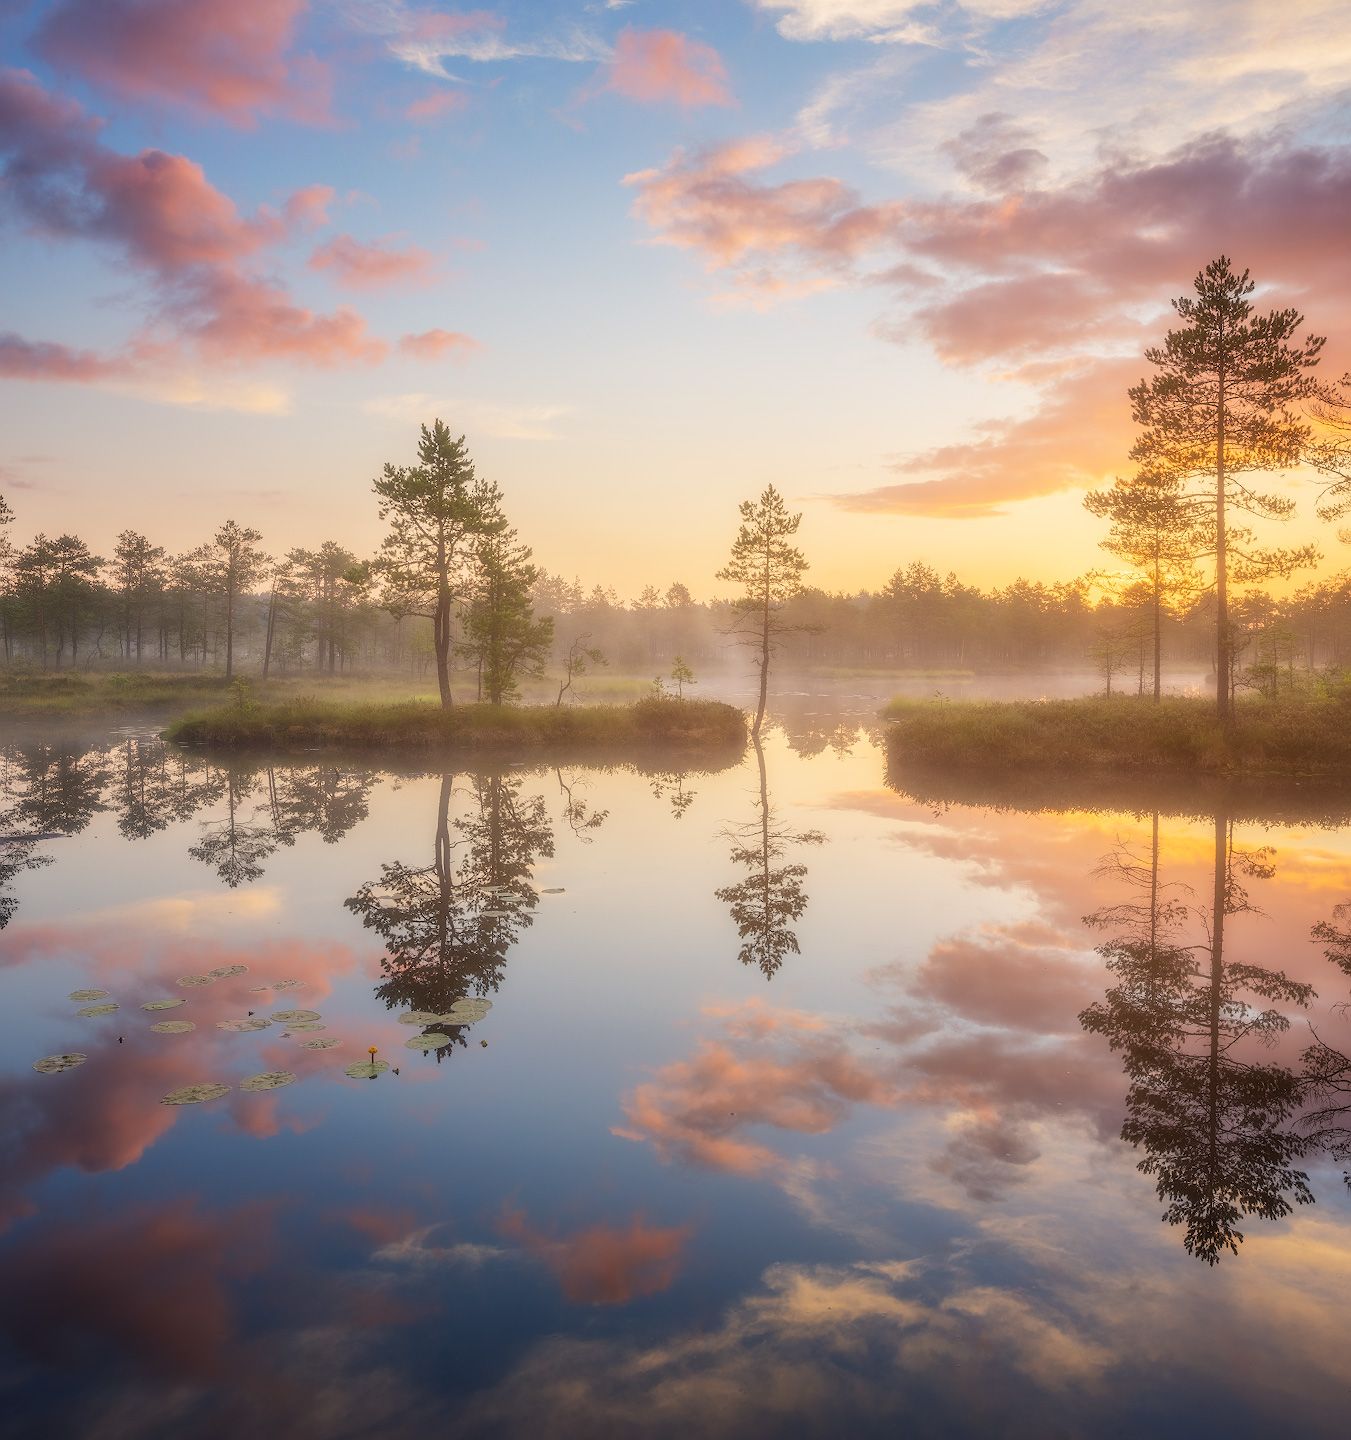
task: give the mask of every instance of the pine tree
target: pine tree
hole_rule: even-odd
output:
[[[783,606],[802,590],[801,576],[810,566],[801,551],[787,542],[798,530],[802,514],[789,516],[780,493],[770,484],[757,501],[745,501],[740,506],[741,521],[728,564],[715,573],[717,579],[741,585],[743,593],[733,601],[734,628],[755,651],[759,677],[759,697],[752,733],[759,735],[766,708],[770,658],[778,645],[778,638],[789,629],[779,616]]]
[[[1198,557],[1208,552],[1213,529],[1193,504],[1184,498],[1178,481],[1145,470],[1128,479],[1118,477],[1110,490],[1090,492],[1083,503],[1092,514],[1111,521],[1111,530],[1101,546],[1144,573],[1149,592],[1153,658],[1153,697],[1157,703],[1161,697],[1161,623],[1171,604],[1191,597],[1201,588],[1196,566]]]
[[[225,678],[228,683],[233,678],[233,656],[236,612],[239,599],[262,575],[269,560],[256,548],[262,537],[260,532],[228,520],[214,535],[212,541],[212,569],[216,589],[225,601],[226,647],[226,663]]]
[[[452,706],[450,679],[454,606],[467,592],[475,544],[506,526],[487,501],[489,493],[477,484],[463,436],[453,440],[446,425],[438,419],[431,429],[421,426],[417,466],[399,468],[389,463],[372,485],[379,502],[379,515],[391,527],[382,545],[379,569],[385,583],[384,605],[396,616],[419,615],[431,619],[440,698],[443,709]]]
[[[1233,510],[1268,518],[1286,518],[1294,502],[1253,489],[1238,477],[1247,472],[1287,469],[1299,462],[1310,432],[1289,408],[1316,393],[1310,370],[1317,364],[1324,339],[1308,335],[1302,343],[1290,343],[1305,318],[1291,308],[1256,316],[1247,298],[1256,288],[1247,271],[1237,274],[1223,255],[1196,275],[1194,296],[1172,302],[1184,325],[1168,332],[1163,345],[1145,351],[1158,372],[1130,390],[1133,418],[1144,430],[1130,453],[1146,470],[1179,486],[1180,497],[1189,503],[1206,498],[1213,507],[1212,527],[1216,598],[1217,714],[1224,725],[1232,720],[1232,642],[1229,617],[1229,580],[1250,581],[1288,573],[1313,560],[1312,546],[1299,550],[1258,549],[1250,545],[1251,532],[1230,527]],[[1231,577],[1231,549],[1239,571]]]
[[[484,537],[477,548],[477,571],[464,619],[464,638],[459,648],[479,669],[481,695],[494,705],[504,704],[518,696],[520,676],[540,677],[552,647],[554,624],[552,617],[537,617],[531,596],[539,571],[530,561],[531,550],[519,542],[515,530],[507,529]]]

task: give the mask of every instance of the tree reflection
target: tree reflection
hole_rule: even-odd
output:
[[[375,993],[387,1006],[444,1015],[461,998],[487,995],[499,989],[508,952],[532,923],[538,896],[530,881],[537,859],[554,855],[554,839],[543,797],[522,794],[522,779],[494,774],[473,777],[468,783],[466,813],[452,818],[453,775],[440,778],[431,863],[420,867],[398,861],[382,865],[379,879],[365,883],[344,905],[382,938],[386,950],[380,962],[384,978]],[[466,1045],[466,1027],[443,1022],[427,1028],[449,1035],[455,1044]]]
[[[1339,1163],[1351,1167],[1351,1058],[1325,1040],[1313,1030],[1313,1043],[1303,1052],[1304,1080],[1311,1107],[1300,1121],[1311,1143],[1323,1148]],[[1351,904],[1343,903],[1335,907],[1332,918],[1318,923],[1312,928],[1311,939],[1323,945],[1326,958],[1351,977]],[[1347,1001],[1335,1008],[1344,1017],[1351,1008]],[[1343,1171],[1344,1182],[1351,1188],[1351,1168]]]
[[[1222,807],[1215,812],[1213,900],[1209,906],[1198,905],[1182,887],[1160,885],[1157,813],[1148,860],[1118,850],[1106,866],[1132,886],[1141,897],[1086,917],[1089,924],[1122,932],[1098,948],[1116,981],[1102,1002],[1087,1007],[1079,1017],[1086,1030],[1104,1035],[1113,1050],[1121,1052],[1130,1082],[1121,1137],[1145,1152],[1138,1168],[1155,1179],[1167,1223],[1185,1226],[1186,1251],[1213,1265],[1227,1249],[1235,1254],[1244,1237],[1238,1223],[1249,1214],[1274,1221],[1312,1198],[1305,1173],[1294,1166],[1308,1142],[1288,1126],[1301,1098],[1301,1080],[1290,1068],[1250,1058],[1254,1043],[1271,1042],[1290,1025],[1277,1004],[1307,1005],[1314,990],[1274,969],[1225,959],[1226,925],[1233,916],[1254,911],[1243,881],[1272,877],[1270,850],[1247,852],[1234,848],[1231,823]]]
[[[716,898],[727,904],[742,941],[738,957],[742,964],[757,966],[768,980],[775,976],[787,955],[800,953],[793,924],[801,918],[808,902],[804,886],[808,868],[802,863],[782,863],[789,845],[819,845],[825,838],[819,831],[798,831],[776,824],[769,794],[765,756],[758,734],[752,736],[758,766],[759,788],[755,820],[726,832],[732,843],[731,860],[748,871],[745,880],[715,891]]]
[[[188,850],[192,857],[213,867],[222,881],[231,888],[254,881],[264,874],[264,862],[281,848],[290,848],[302,833],[317,833],[326,844],[335,844],[366,816],[375,777],[371,772],[344,773],[329,765],[279,768],[271,764],[251,769],[240,763],[214,773],[199,788],[199,805],[224,801],[224,814],[202,821],[202,838]]]

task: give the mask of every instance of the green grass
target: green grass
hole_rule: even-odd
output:
[[[606,748],[616,750],[657,745],[709,749],[745,746],[747,721],[740,709],[715,701],[643,699],[629,706],[523,706],[457,705],[446,711],[428,702],[347,702],[306,697],[271,703],[232,704],[184,716],[168,725],[164,737],[175,742],[225,748],[309,749],[317,747],[355,749],[524,750],[544,748],[566,752]]]
[[[1166,772],[1215,774],[1351,775],[1351,704],[1335,696],[1269,700],[1248,697],[1239,703],[1233,728],[1226,734],[1215,721],[1213,700],[1167,696],[1158,704],[1136,697],[1091,697],[1071,700],[1002,702],[920,702],[897,698],[884,708],[889,756],[894,763],[950,772]]]

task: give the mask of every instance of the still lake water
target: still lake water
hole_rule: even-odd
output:
[[[711,773],[682,773],[669,757],[631,766],[381,772],[346,763],[224,764],[131,729],[85,746],[15,732],[3,747],[0,943],[0,1431],[17,1436],[387,1436],[429,1426],[448,1436],[1345,1435],[1350,1374],[1351,1210],[1339,1163],[1316,1151],[1297,1161],[1317,1202],[1237,1222],[1246,1239],[1213,1268],[1187,1252],[1196,1206],[1173,1225],[1121,1123],[1150,1104],[1116,1050],[1077,1018],[1123,983],[1095,949],[1165,907],[1178,944],[1205,935],[1218,853],[1255,908],[1226,915],[1224,963],[1278,968],[1319,992],[1251,1063],[1295,1067],[1311,1035],[1351,1052],[1350,982],[1309,936],[1351,893],[1351,831],[1334,796],[1217,791],[1177,798],[941,790],[889,769],[868,718],[874,701],[786,702],[765,744]],[[1265,1125],[1259,1102],[1208,1136],[1186,1132],[1188,1091],[1147,1072],[1176,1102],[1150,1144],[1176,1172],[1210,1144],[1241,1167],[1247,1194],[1298,1197],[1240,1132]],[[216,1022],[316,1011],[321,1029],[220,1030]],[[203,1081],[232,1087],[221,1099],[173,1108],[161,1097]],[[373,1047],[391,1068],[370,1081],[345,1075]],[[297,1078],[276,1091],[243,1091],[246,1077],[283,1070]],[[35,1073],[35,1060],[73,1051],[88,1059],[64,1073]],[[472,1020],[399,1023],[408,1010]],[[426,1054],[405,1043],[422,1034],[447,1038]],[[1257,1013],[1235,1000],[1226,1025]]]

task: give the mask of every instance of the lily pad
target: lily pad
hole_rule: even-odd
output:
[[[248,967],[242,964],[233,964],[226,966],[219,966],[207,972],[208,976],[214,979],[227,978],[247,973]]]
[[[415,1010],[403,1013],[396,1017],[399,1023],[409,1025],[426,1026],[437,1022],[440,1017],[433,1012]]]
[[[186,1086],[169,1093],[161,1099],[161,1104],[173,1106],[196,1104],[219,1098],[230,1092],[231,1086],[222,1083],[212,1082],[205,1082]]]
[[[271,1018],[280,1023],[287,1024],[319,1020],[321,1016],[319,1012],[303,1009],[275,1011]]]
[[[451,1037],[442,1033],[429,1033],[413,1037],[405,1042],[407,1048],[416,1049],[425,1052],[440,1050],[451,1043]]]
[[[341,1043],[337,1038],[321,1037],[301,1040],[301,1048],[309,1050],[326,1050],[337,1046]]]
[[[512,912],[504,909],[485,909],[479,913],[482,918],[496,919],[497,918],[510,918]]]
[[[301,1022],[292,1022],[287,1028],[292,1032],[309,1032],[325,1030],[327,1027],[324,1023],[317,1021],[303,1021]]]
[[[101,1016],[115,1012],[120,1008],[118,1004],[114,1002],[105,1003],[85,1006],[76,1011],[77,1015],[84,1017],[92,1017]]]
[[[304,987],[306,982],[298,979],[284,979],[270,987],[278,991],[287,991]]]
[[[460,1025],[471,1024],[483,1019],[492,1008],[492,1002],[486,998],[466,997],[456,1002],[447,1013],[439,1018],[441,1022]]]
[[[33,1069],[40,1073],[59,1073],[76,1067],[84,1063],[88,1057],[84,1054],[76,1052],[49,1056],[41,1059],[33,1063]]]
[[[553,895],[565,893],[565,887],[553,887],[542,889],[539,893],[546,895]]]
[[[151,1001],[143,1003],[141,1009],[148,1011],[159,1011],[178,1007],[187,1002],[181,998],[172,998]]]
[[[208,975],[199,975],[195,976],[185,976],[178,979],[177,984],[183,987],[197,987],[209,985],[213,982],[213,977]]]
[[[240,1090],[251,1092],[266,1091],[281,1088],[294,1082],[297,1078],[294,1073],[287,1071],[266,1072],[247,1078],[240,1083]]]
[[[267,1028],[271,1022],[266,1017],[251,1017],[242,1019],[229,1019],[216,1022],[216,1028],[231,1033],[241,1033],[252,1032]]]
[[[69,993],[68,998],[73,1001],[82,1002],[90,1002],[104,999],[108,997],[109,992],[101,989],[80,989]]]
[[[355,1079],[373,1079],[378,1075],[391,1069],[388,1062],[378,1061],[357,1062],[345,1068],[344,1073],[349,1077]]]
[[[267,985],[250,986],[247,993],[267,993],[275,987]]]
[[[163,1034],[179,1034],[194,1031],[196,1027],[193,1022],[177,1020],[158,1022],[150,1027],[153,1032]]]

